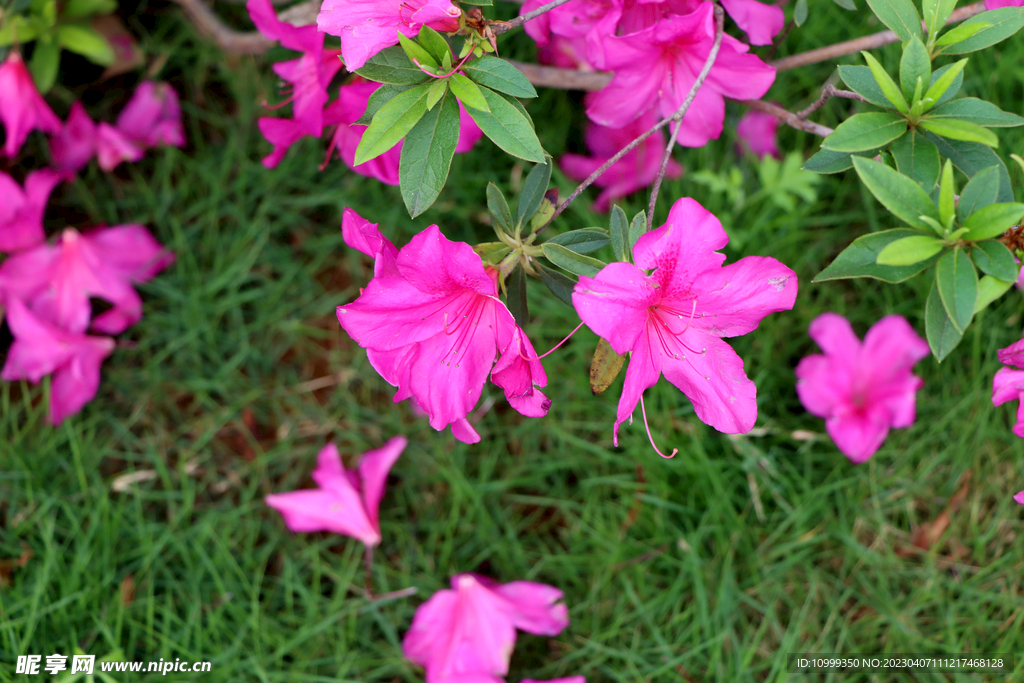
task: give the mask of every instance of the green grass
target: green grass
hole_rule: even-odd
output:
[[[732,342],[758,386],[760,414],[756,433],[731,439],[698,422],[688,401],[664,381],[646,395],[658,445],[681,450],[670,462],[651,451],[641,421],[622,427],[620,449],[610,444],[621,379],[599,398],[590,395],[586,370],[597,338],[584,329],[546,361],[552,409],[546,420],[523,419],[501,400],[477,424],[483,443],[466,447],[389,400],[392,392],[334,321],[333,306],[352,300],[371,274],[367,259],[342,245],[340,211],[351,205],[399,244],[434,221],[453,239],[490,240],[480,218],[489,179],[508,189],[512,164],[486,143],[455,161],[450,183],[436,207],[414,222],[404,212],[397,190],[354,175],[336,161],[321,174],[322,145],[305,140],[273,171],[258,165],[267,148],[254,123],[273,86],[258,59],[226,59],[170,17],[161,17],[147,42],[171,58],[160,73],[182,89],[190,148],[160,151],[110,177],[93,170],[58,193],[47,215],[50,225],[142,222],[179,255],[176,264],[144,287],[146,315],[107,362],[98,398],[59,429],[45,425],[46,387],[0,385],[0,561],[31,553],[0,588],[0,681],[12,680],[16,654],[123,651],[127,659],[211,660],[214,670],[203,676],[168,675],[160,680],[416,682],[423,673],[402,658],[400,643],[417,606],[458,572],[477,571],[503,581],[528,578],[564,589],[573,623],[557,638],[520,635],[508,681],[584,674],[589,682],[806,681],[786,671],[787,652],[1013,652],[1023,640],[1021,512],[1010,496],[1024,485],[1011,407],[992,408],[990,397],[996,350],[1019,338],[1022,299],[1015,290],[982,315],[946,362],[921,361],[915,371],[924,378],[915,426],[894,432],[870,462],[854,467],[823,435],[823,422],[801,410],[791,369],[815,348],[805,333],[810,320],[827,309],[849,316],[860,334],[883,314],[902,313],[922,332],[923,282],[887,287],[871,280],[810,285],[810,281],[854,236],[892,223],[851,175],[821,179],[818,201],[785,213],[763,199],[734,212],[726,198],[691,180],[694,171],[741,169],[748,197],[759,188],[754,165],[734,154],[732,132],[703,149],[678,151],[687,173],[661,190],[660,215],[680,196],[692,196],[720,214],[742,249],[729,248],[730,260],[750,253],[775,256],[799,272],[801,290],[794,311],[769,316],[756,332]],[[328,534],[291,535],[262,496],[307,485],[317,452],[330,439],[348,459],[397,433],[411,442],[393,471],[381,513],[384,541],[375,554],[374,591],[417,587],[415,597],[370,604],[362,596],[362,546]],[[964,91],[1021,112],[1023,85],[1009,66],[1024,61],[1020,37],[971,60]],[[822,2],[779,51],[785,55],[876,30],[863,9],[854,15]],[[546,93],[531,108],[536,120],[556,119],[541,137],[554,154],[579,145],[580,94]],[[575,325],[573,312],[531,282],[531,337],[539,350],[550,348]],[[929,551],[903,557],[913,529],[938,517],[967,471],[973,472],[966,496],[939,543]],[[782,75],[769,97],[796,109],[814,100],[833,67],[821,65]],[[984,675],[877,674],[814,680],[985,680]],[[567,212],[564,226],[602,225],[583,200]],[[833,126],[854,107],[844,100],[826,105],[818,120]],[[783,149],[816,150],[810,135],[784,130]],[[152,474],[124,492],[111,489],[115,479],[132,471]],[[1020,151],[1024,138],[1019,131],[1001,130],[1002,151]],[[514,36],[509,55],[528,56],[528,42]],[[884,64],[896,65],[897,47],[877,51]],[[630,216],[647,201],[639,194],[625,203]],[[741,113],[730,106],[727,130]],[[564,196],[572,186],[556,173]]]

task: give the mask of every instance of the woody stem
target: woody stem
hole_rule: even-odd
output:
[[[496,36],[523,25],[529,21],[566,3],[572,0],[553,0],[545,4],[535,10],[519,16],[511,21],[507,22],[497,23],[490,25],[491,30]]]

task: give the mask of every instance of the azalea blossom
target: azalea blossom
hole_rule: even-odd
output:
[[[355,302],[337,308],[340,325],[368,354],[369,361],[385,380],[398,388],[394,402],[410,398],[430,416],[430,425],[439,431],[451,425],[454,436],[465,443],[476,443],[481,439],[466,418],[478,401],[487,378],[503,389],[511,405],[524,416],[540,417],[546,414],[551,402],[539,389],[547,385],[547,377],[530,342],[498,295],[496,272],[485,271],[481,258],[468,244],[448,241],[436,225],[430,226],[399,251],[371,224],[349,209],[344,212],[342,229],[347,245],[375,258],[375,275]]]
[[[185,141],[178,94],[170,84],[163,82],[144,81],[137,86],[131,98],[119,114],[116,123],[116,129],[132,142],[149,147],[155,147],[161,145],[180,147],[184,145]]]
[[[563,594],[557,588],[544,584],[526,581],[498,584],[484,577],[473,574],[460,574],[451,578],[451,590],[440,590],[417,609],[410,629],[403,638],[403,653],[407,659],[426,668],[426,683],[439,683],[453,680],[474,680],[472,676],[503,676],[507,674],[510,657],[516,641],[516,629],[539,635],[555,636],[569,624],[567,607],[561,601]]]
[[[783,29],[785,22],[784,12],[781,7],[773,4],[767,4],[754,0],[721,0],[722,8],[747,35],[751,44],[756,46],[771,45],[773,38]]]
[[[777,143],[777,131],[779,124],[779,120],[770,114],[754,111],[748,111],[742,116],[737,126],[737,132],[740,142],[741,150],[751,152],[761,159],[767,156],[782,158]]]
[[[37,384],[43,377],[52,373],[49,419],[52,424],[58,425],[66,418],[79,412],[83,406],[96,395],[100,379],[99,368],[103,361],[114,349],[114,340],[104,337],[92,337],[65,330],[38,318],[18,300],[14,299],[6,303],[7,322],[14,338],[0,375],[0,379],[7,381],[25,379]]]
[[[103,298],[114,306],[93,320],[92,327],[99,332],[118,334],[142,317],[142,302],[132,285],[146,281],[174,261],[174,254],[163,248],[143,226],[133,224],[102,229],[84,235],[68,227],[54,246],[42,245],[7,258],[0,266],[0,300],[9,305],[13,299],[25,302],[35,315],[47,322],[73,333],[83,333],[89,325],[91,313],[90,297]]]
[[[372,547],[380,544],[381,538],[378,512],[388,474],[408,443],[405,437],[397,436],[386,442],[382,448],[363,453],[355,470],[344,469],[336,446],[331,442],[318,453],[318,464],[311,476],[319,488],[267,495],[265,503],[281,513],[288,528],[297,533],[327,531],[353,537]]]
[[[745,433],[754,426],[757,414],[756,385],[745,375],[743,361],[722,338],[743,335],[756,329],[761,319],[770,313],[792,309],[797,293],[797,274],[773,258],[750,256],[723,267],[725,256],[717,251],[725,247],[729,239],[717,218],[691,198],[681,198],[672,207],[666,224],[641,236],[633,249],[635,263],[610,263],[593,277],[581,276],[573,292],[573,301],[580,318],[620,354],[631,353],[613,432],[614,444],[618,445],[618,425],[630,418],[644,390],[656,384],[662,374],[692,402],[698,419],[725,433]]]
[[[1024,7],[1024,0],[985,0],[985,10],[992,10],[1007,7]]]
[[[66,122],[58,133],[50,137],[51,156],[54,167],[72,173],[80,171],[95,155],[102,170],[109,172],[125,161],[134,162],[142,158],[145,152],[145,141],[131,138],[120,129],[105,122],[101,122],[97,125],[89,116],[80,101],[75,101],[72,105]]]
[[[61,122],[40,94],[17,49],[11,51],[0,68],[0,121],[4,126],[6,134],[4,154],[9,157],[13,157],[17,154],[31,130],[36,129],[49,133],[57,133],[61,128]]]
[[[612,81],[594,96],[587,110],[588,116],[597,123],[614,128],[624,127],[654,106],[662,119],[672,116],[680,107],[702,68],[714,42],[715,33],[712,3],[703,3],[690,14],[668,16],[649,27],[632,34],[604,38],[604,67],[615,72]],[[748,46],[725,34],[717,59],[682,120],[678,141],[682,146],[699,147],[721,135],[725,110],[724,98],[741,99],[757,99],[765,94],[774,81],[775,70],[753,55],[747,54]]]
[[[804,357],[796,367],[797,393],[804,408],[815,415],[826,419],[826,429],[840,451],[856,464],[870,458],[882,444],[890,429],[909,427],[915,420],[916,393],[924,381],[910,372],[915,363],[929,354],[929,347],[901,315],[886,316],[872,326],[861,343],[844,317],[833,313],[823,313],[810,324],[809,335],[825,353]]]
[[[62,173],[48,169],[42,169],[29,173],[26,178],[24,189],[9,175],[0,171],[0,219],[0,252],[14,252],[26,249],[42,243],[45,238],[42,222],[45,209],[52,191],[65,177]]]
[[[604,189],[593,204],[593,210],[602,212],[608,211],[612,202],[652,184],[658,174],[664,155],[665,141],[663,132],[659,131],[646,139],[603,173],[594,183]],[[649,110],[638,119],[622,128],[616,129],[587,122],[584,132],[584,141],[594,156],[590,157],[576,154],[566,154],[558,161],[562,169],[573,180],[582,181],[658,121],[654,110]],[[669,179],[681,177],[683,169],[675,159],[670,159],[666,174]]]
[[[1022,400],[1018,406],[1017,421],[1013,428],[1013,433],[1019,437],[1024,438],[1024,369],[1014,369],[1024,367],[1024,338],[1007,347],[998,351],[998,359],[1002,364],[1015,366],[1015,368],[1007,367],[1001,368],[996,374],[993,381],[993,393],[992,400],[994,405],[998,406],[1013,400]]]
[[[413,39],[417,36],[421,26],[425,25],[440,32],[453,33],[459,30],[461,10],[449,0],[324,0],[317,18],[317,26],[321,32],[341,37],[341,50],[346,68],[351,72],[360,69],[368,59],[385,48],[398,44],[398,32]]]

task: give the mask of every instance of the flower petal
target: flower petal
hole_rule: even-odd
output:
[[[407,439],[401,436],[396,436],[385,443],[381,448],[364,453],[359,462],[358,469],[362,485],[361,493],[370,522],[375,529],[379,529],[379,508],[388,474],[393,466],[404,450],[407,445]]]
[[[693,326],[719,337],[731,337],[747,334],[756,329],[762,319],[770,313],[793,309],[798,289],[798,279],[793,271],[774,258],[750,256],[718,269],[711,270],[699,276],[693,284],[693,290],[697,295],[696,316],[692,322]]]

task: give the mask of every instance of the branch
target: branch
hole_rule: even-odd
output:
[[[212,40],[225,52],[236,54],[263,54],[277,43],[254,31],[250,32],[236,31],[223,23],[204,0],[175,0],[189,17],[200,34]],[[282,11],[278,17],[283,21],[299,25],[315,24],[321,0],[307,0]]]
[[[837,97],[855,100],[862,102],[868,102],[865,98],[855,92],[837,89],[832,84],[828,84],[823,88],[821,97],[815,102],[795,115],[799,119],[805,119],[812,113],[820,108],[832,97]]]
[[[513,29],[523,25],[528,21],[536,18],[572,0],[551,0],[551,1],[532,11],[517,17],[511,21],[507,22],[497,22],[490,24],[491,31],[495,35],[499,35]]]
[[[681,106],[671,118],[676,125],[672,132],[664,154],[662,163],[653,185],[648,209],[647,226],[648,232],[652,229],[656,204],[660,188],[665,174],[681,127],[680,123],[691,105],[713,66],[721,46],[724,30],[724,12],[721,6],[716,1],[714,5],[715,25],[715,35],[714,42],[702,69],[696,79]]]
[[[738,104],[754,110],[769,114],[793,128],[822,137],[826,137],[832,133],[833,129],[813,122],[802,119],[799,116],[779,106],[763,100],[737,100]]]

